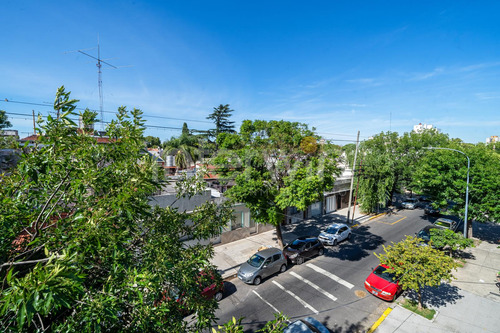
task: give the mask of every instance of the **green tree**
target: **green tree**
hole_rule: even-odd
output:
[[[12,125],[8,119],[8,116],[7,116],[5,111],[4,110],[0,110],[0,130],[11,127]]]
[[[275,225],[279,246],[283,246],[281,230],[281,224],[286,221],[286,208],[295,207],[299,210],[304,210],[313,203],[322,200],[324,191],[332,188],[336,176],[339,172],[337,165],[338,150],[331,150],[311,149],[312,145],[310,138],[315,135],[306,125],[294,122],[280,121],[244,120],[239,133],[222,133],[218,138],[219,150],[211,162],[218,167],[217,172],[228,180],[234,180],[235,185],[228,190],[225,194],[234,201],[243,203],[250,209],[253,219],[258,222]]]
[[[116,117],[107,128],[110,144],[98,144],[92,134],[77,130],[77,126],[71,119],[79,116],[74,113],[76,102],[62,86],[57,92],[54,109],[59,111],[58,117],[49,116],[45,122],[39,120],[40,146],[24,154],[13,173],[0,179],[0,325],[1,331],[115,331],[176,332],[199,331],[212,325],[217,302],[205,299],[199,291],[199,270],[212,270],[209,260],[213,254],[213,246],[200,244],[188,246],[180,240],[189,237],[195,240],[207,239],[218,235],[222,227],[228,223],[231,213],[227,206],[206,203],[188,215],[171,208],[162,209],[149,206],[149,196],[160,188],[162,182],[160,169],[152,158],[142,153],[144,125],[140,110],[127,111],[125,107],[120,107]],[[181,182],[179,197],[194,195],[196,176]],[[81,115],[85,125],[92,125],[98,115],[86,109]],[[194,322],[184,321],[182,307],[194,312]],[[182,303],[176,301],[175,290],[182,291]]]
[[[144,139],[146,147],[149,148],[157,148],[161,146],[161,141],[158,137],[150,136],[146,136]]]
[[[173,137],[169,140],[163,143],[164,157],[167,155],[174,155],[176,160],[179,158],[179,162],[182,164],[180,168],[183,169],[190,165],[194,163],[201,158],[201,152],[199,142],[200,138],[192,134],[188,127],[184,122],[181,134],[178,138]],[[179,154],[185,155],[180,157]],[[176,165],[179,166],[176,161]]]
[[[474,240],[466,238],[461,234],[448,229],[434,229],[436,228],[430,230],[431,241],[430,245],[431,245],[438,249],[443,249],[448,251],[451,258],[455,252],[460,249],[464,249],[468,247],[474,246]]]
[[[467,175],[467,159],[462,154],[447,150],[427,150],[418,161],[418,166],[414,172],[412,186],[435,200],[436,204],[443,208],[448,208],[451,213],[464,218]],[[449,145],[441,146],[461,151],[468,156],[470,160],[468,222],[473,221],[484,222],[488,221],[495,222],[500,221],[500,207],[497,202],[500,195],[500,155],[490,145],[480,144],[472,145],[450,140]],[[468,223],[469,228],[468,235],[472,237],[472,223]]]
[[[217,107],[213,107],[213,112],[206,118],[213,121],[215,125],[215,129],[212,129],[208,131],[209,136],[216,139],[220,133],[235,133],[234,126],[234,121],[230,121],[229,118],[231,117],[234,110],[230,109],[229,104],[221,104]]]
[[[435,130],[427,130],[420,133],[410,132],[400,136],[395,132],[380,133],[369,140],[365,141],[360,144],[360,155],[361,172],[359,175],[359,186],[360,202],[362,209],[366,212],[375,212],[380,207],[386,207],[395,194],[403,190],[413,190],[413,176],[419,159],[426,151],[423,147],[433,146],[437,146],[448,142],[448,136],[440,133]]]
[[[445,255],[444,253],[429,246],[421,246],[418,238],[407,236],[406,240],[387,246],[383,246],[384,253],[380,254],[375,254],[381,263],[390,267],[388,273],[394,273],[399,280],[399,284],[403,290],[409,289],[415,291],[418,296],[419,309],[422,309],[422,288],[425,286],[435,287],[440,285],[443,280],[448,280],[453,279],[452,270],[459,266],[453,259]]]

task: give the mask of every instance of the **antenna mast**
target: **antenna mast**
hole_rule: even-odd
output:
[[[119,68],[101,59],[100,54],[100,50],[99,35],[98,38],[97,53],[97,58],[87,53],[82,50],[78,50],[76,51],[87,56],[98,61],[96,65],[98,69],[98,84],[99,96],[99,100],[101,127],[104,131],[104,125],[103,104],[102,79],[102,64],[105,64],[115,69]]]

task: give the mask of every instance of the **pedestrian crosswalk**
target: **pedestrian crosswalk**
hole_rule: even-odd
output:
[[[306,265],[306,266],[311,268],[319,273],[320,273],[337,282],[345,286],[350,289],[351,289],[355,286],[354,285],[348,282],[329,272],[313,264],[310,263]]]
[[[352,289],[354,285],[321,267],[312,263],[308,263],[302,267],[300,271],[289,271],[279,275],[279,279],[271,278],[272,284],[290,296],[290,301],[283,302],[282,298],[272,297],[268,285],[264,287],[268,290],[266,294],[259,293],[256,289],[252,291],[257,297],[275,312],[285,312],[285,309],[293,306],[292,302],[296,302],[314,314],[319,314],[322,305],[324,307],[326,300],[333,302],[338,302],[338,295],[332,294],[331,290],[343,292],[338,290],[339,285],[343,288]],[[310,269],[318,274],[312,276],[317,278],[311,279]],[[312,304],[316,299],[318,304]],[[317,279],[319,273],[321,278]],[[331,302],[328,307],[331,308]],[[293,279],[287,278],[292,276]]]

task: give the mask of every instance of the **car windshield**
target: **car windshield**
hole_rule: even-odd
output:
[[[439,220],[435,222],[435,225],[445,228],[451,228],[451,223],[446,221]]]
[[[299,240],[294,240],[290,245],[289,243],[288,248],[295,249],[293,250],[298,250],[302,248],[304,244],[304,242]]]
[[[417,237],[422,239],[426,241],[429,241],[430,240],[430,236],[428,232],[424,230],[422,230],[418,233]]]
[[[397,281],[396,276],[392,273],[388,273],[386,268],[382,266],[378,266],[374,271],[373,273],[378,276],[390,282],[394,282]]]
[[[339,229],[339,227],[330,227],[326,229],[326,233],[332,234],[336,234]]]
[[[255,254],[246,262],[250,265],[254,267],[260,267],[265,260],[265,258],[257,254]]]

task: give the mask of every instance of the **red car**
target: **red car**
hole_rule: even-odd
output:
[[[224,282],[221,276],[217,271],[200,271],[197,278],[201,296],[207,299],[214,299],[218,302],[223,298],[224,292]],[[181,291],[176,286],[172,286],[163,292],[160,302],[167,300],[175,300],[180,308],[181,312],[185,315],[187,315],[191,312],[186,308],[184,299],[185,293]]]
[[[387,272],[388,266],[382,264],[377,266],[367,278],[365,282],[365,287],[367,291],[376,296],[384,300],[389,301],[394,301],[402,290],[394,274]]]

